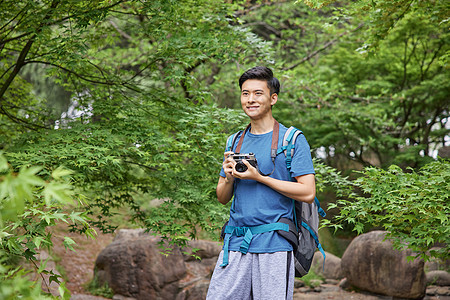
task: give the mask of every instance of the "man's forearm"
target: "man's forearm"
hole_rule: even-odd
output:
[[[265,176],[260,176],[258,179],[259,182],[264,184],[269,187],[286,196],[297,201],[312,203],[315,197],[315,186],[314,175],[309,174],[303,176],[297,177],[297,182],[288,181],[284,181]]]
[[[227,204],[231,199],[233,195],[233,181],[223,177],[220,177],[219,180],[216,190],[217,197],[219,202],[223,204]]]

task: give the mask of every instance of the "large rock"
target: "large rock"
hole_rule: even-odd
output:
[[[424,297],[426,289],[426,279],[424,271],[424,262],[420,259],[408,262],[406,257],[414,254],[409,250],[400,251],[393,249],[392,243],[388,240],[384,241],[386,231],[373,231],[356,237],[347,248],[342,258],[341,263],[343,273],[351,285],[365,291],[401,298],[415,299]]]
[[[341,259],[338,257],[330,253],[325,251],[325,264],[323,264],[324,260],[323,256],[320,252],[316,252],[313,258],[312,265],[312,269],[314,273],[323,275],[325,279],[332,279],[339,280],[343,278],[341,266]]]
[[[426,273],[427,285],[447,286],[450,286],[450,273],[446,271],[440,270],[436,270]]]
[[[122,296],[138,299],[162,299],[195,300],[205,298],[209,284],[209,280],[211,276],[221,248],[219,243],[201,240],[189,241],[186,249],[173,248],[172,254],[166,256],[161,254],[161,249],[157,246],[161,239],[150,235],[142,229],[122,229],[117,234],[113,242],[101,252],[96,261],[95,274],[100,285],[106,283],[116,293],[116,297]]]
[[[444,260],[437,258],[433,257],[425,263],[425,272],[427,272],[439,270],[450,270],[450,259],[446,259]],[[428,255],[432,256],[431,255],[431,251],[435,251],[440,250],[442,251],[442,247],[434,247],[429,250]]]
[[[157,247],[161,238],[134,232],[129,235],[122,233],[108,246],[101,252],[97,258],[95,265],[95,275],[100,285],[106,283],[117,294],[138,299],[174,299],[179,291],[179,286],[178,281],[184,277],[187,271],[183,255],[178,248],[173,249],[172,254],[166,256],[161,253],[161,249]]]

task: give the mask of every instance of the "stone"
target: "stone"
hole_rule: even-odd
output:
[[[295,289],[300,288],[305,286],[304,282],[300,280],[297,278],[295,278],[294,281],[294,287]]]
[[[434,270],[436,271],[431,271],[427,273],[426,274],[427,285],[447,286],[450,286],[450,273],[445,271],[439,270]]]
[[[206,279],[203,279],[188,287],[183,289],[182,292],[180,292],[175,300],[189,300],[206,299],[207,292],[209,287],[210,280]]]
[[[338,285],[341,289],[346,290],[351,288],[351,286],[348,280],[346,279],[348,278],[343,278],[339,283]]]
[[[450,288],[448,287],[437,287],[436,294],[440,296],[450,296]]]
[[[320,252],[316,252],[313,258],[312,265],[311,267],[314,273],[321,275],[326,279],[332,279],[339,280],[343,278],[341,266],[341,259],[329,252],[325,252],[326,257],[325,260],[325,264],[323,264],[324,260],[323,256]]]
[[[440,270],[450,270],[450,259],[444,260],[436,258],[432,258],[426,262],[425,263],[425,272]],[[429,252],[430,252],[434,250],[443,249],[440,247],[434,247],[429,250]]]
[[[193,256],[197,256],[202,259],[217,258],[222,248],[221,244],[217,242],[213,242],[202,240],[192,240],[188,242],[188,248],[183,250],[185,257],[185,261],[189,261],[198,260]],[[192,248],[193,249],[197,249],[197,251],[193,252]]]
[[[122,296],[123,295],[114,295],[112,299],[113,300],[136,300],[135,298]]]
[[[219,243],[201,240],[195,240],[189,241],[186,249],[173,248],[171,254],[167,256],[163,255],[158,245],[161,239],[148,233],[143,229],[121,229],[117,234],[113,242],[100,253],[97,259],[95,267],[95,276],[100,285],[106,283],[114,291],[116,299],[134,299],[138,300],[145,299],[167,299],[188,300],[201,299],[205,298],[209,285],[209,281],[215,266],[222,247]],[[198,250],[193,254],[193,248]]]
[[[139,232],[125,232],[119,233],[117,238],[99,254],[95,263],[95,275],[100,285],[107,283],[110,288],[117,294],[127,297],[132,297],[138,300],[151,299],[175,299],[179,288],[178,281],[184,277],[187,271],[183,255],[178,248],[174,248],[168,256],[161,254],[161,250],[158,246],[160,238],[146,234]]]
[[[94,296],[92,295],[80,294],[76,294],[71,296],[70,300],[105,300],[105,298],[101,297]]]
[[[342,258],[341,263],[343,274],[347,279],[349,284],[359,289],[373,293],[400,298],[413,299],[424,298],[426,290],[426,279],[424,269],[424,262],[420,259],[408,262],[406,257],[414,254],[409,250],[398,251],[394,249],[391,242],[385,239],[386,231],[374,231],[360,235],[353,240],[347,248]]]

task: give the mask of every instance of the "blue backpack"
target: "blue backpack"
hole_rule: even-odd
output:
[[[257,226],[259,228],[250,228],[250,235],[264,232],[272,230],[276,230],[282,236],[288,240],[293,247],[294,260],[295,266],[295,277],[301,277],[305,275],[309,272],[312,263],[313,257],[317,249],[323,254],[325,264],[325,253],[318,239],[319,215],[325,217],[326,213],[320,206],[317,196],[312,204],[293,200],[294,210],[294,215],[292,219],[282,218],[276,223]],[[286,166],[290,172],[292,158],[294,154],[296,138],[303,132],[294,127],[290,127],[284,135],[283,140],[282,147],[277,150],[277,155],[284,151],[286,158]],[[237,138],[244,131],[240,131],[228,137],[226,151],[232,151]],[[222,229],[221,238],[224,239],[226,233],[234,233],[235,228],[229,226],[227,221]],[[228,262],[225,259],[228,249],[226,240],[225,242],[224,253],[224,262],[221,266],[226,266]],[[249,245],[247,245],[247,249],[241,247],[241,252],[246,253]],[[247,238],[248,232],[245,235]]]

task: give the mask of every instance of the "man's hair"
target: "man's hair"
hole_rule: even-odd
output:
[[[258,66],[250,69],[243,73],[239,79],[239,85],[242,91],[242,86],[245,81],[247,80],[254,79],[266,81],[271,94],[276,93],[278,96],[280,89],[280,84],[277,78],[274,77],[273,74],[272,70],[266,67],[262,66]]]

